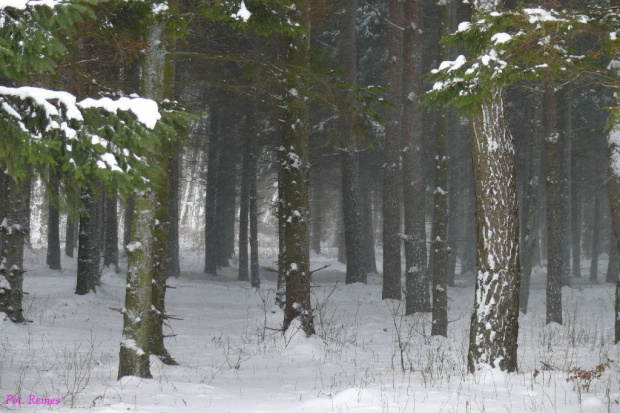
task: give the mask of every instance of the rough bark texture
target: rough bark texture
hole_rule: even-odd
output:
[[[401,105],[402,101],[403,35],[402,29],[405,25],[403,2],[399,0],[391,0],[389,6],[388,43],[388,67],[386,73],[386,78],[388,89],[387,100],[396,106],[387,109],[385,117],[385,141],[383,175],[383,280],[382,299],[401,299],[401,263],[400,214],[401,173],[400,168],[400,156],[402,129],[402,112]]]
[[[308,109],[306,99],[308,93],[305,77],[295,71],[307,69],[309,64],[310,30],[309,5],[307,1],[297,2],[298,9],[294,21],[300,24],[306,30],[304,34],[290,39],[287,62],[290,67],[300,69],[289,71],[286,81],[286,91],[285,100],[287,108],[285,117],[284,146],[285,150],[284,161],[281,165],[286,202],[284,207],[286,248],[285,255],[286,283],[286,301],[283,327],[285,331],[295,319],[299,319],[303,331],[309,336],[315,333],[310,297],[309,222],[308,193]]]
[[[531,110],[532,118],[530,146],[530,159],[528,175],[528,180],[524,190],[523,225],[521,233],[521,268],[522,274],[519,298],[520,308],[523,313],[527,313],[528,308],[531,276],[533,264],[533,258],[535,245],[534,241],[538,235],[538,198],[540,182],[541,145],[542,117],[542,94],[538,92],[533,95],[531,102]]]
[[[612,229],[610,238],[609,253],[609,259],[605,283],[615,283],[619,280],[620,268],[620,256],[617,239],[614,230]]]
[[[432,316],[432,324],[431,335],[447,336],[448,319],[447,314],[447,287],[446,283],[448,258],[448,192],[448,111],[440,109],[437,115],[435,157],[435,183],[433,211],[433,221],[431,241],[431,246],[433,250],[432,275],[432,295],[433,299]],[[450,33],[450,1],[439,3],[439,26],[440,38]],[[439,44],[439,60],[444,61],[450,58],[448,46]]]
[[[477,239],[477,273],[474,308],[471,320],[470,343],[468,358],[468,370],[473,373],[481,365],[489,365],[513,373],[517,368],[518,308],[519,274],[518,241],[519,235],[514,160],[514,150],[511,137],[508,131],[503,90],[498,90],[474,112],[472,118],[472,156],[475,180]]]
[[[0,246],[0,277],[4,278],[0,291],[0,311],[4,312],[13,323],[20,323],[25,321],[22,305],[23,293],[24,253],[24,247],[29,229],[26,218],[29,213],[29,209],[26,200],[26,192],[31,188],[25,181],[17,182],[9,175],[4,175],[4,205],[0,212],[4,213],[0,217],[0,232],[2,236],[2,242]]]
[[[366,282],[366,267],[364,253],[364,236],[362,230],[362,216],[359,181],[359,161],[354,126],[355,109],[347,107],[341,107],[339,115],[339,131],[343,144],[340,152],[341,156],[343,211],[347,260],[345,283]],[[345,0],[343,4],[344,12],[340,20],[340,63],[344,71],[342,79],[350,85],[356,85],[357,64],[356,41],[356,22],[357,0]],[[344,101],[347,102],[346,95]]]
[[[81,295],[87,294],[90,291],[95,291],[97,279],[99,250],[97,244],[95,227],[97,223],[97,203],[94,195],[92,189],[88,187],[83,187],[80,195],[84,210],[81,215],[79,221],[79,227],[77,269],[76,294]]]
[[[546,320],[547,324],[554,322],[562,325],[562,267],[561,244],[561,212],[560,208],[561,198],[560,165],[560,135],[557,120],[556,100],[558,96],[554,92],[553,85],[547,84],[545,88],[544,97],[545,129],[546,165],[547,169],[546,190],[547,255],[548,261],[547,265],[546,308]]]
[[[131,243],[127,246],[128,260],[127,283],[123,313],[123,334],[120,347],[118,379],[127,376],[134,376],[146,378],[151,378],[149,363],[150,331],[150,320],[153,313],[152,308],[152,284],[153,278],[152,253],[154,240],[151,230],[155,220],[154,195],[150,192],[145,192],[135,196],[135,216],[133,221]]]
[[[123,246],[127,246],[131,241],[131,229],[133,224],[134,210],[134,198],[135,197],[131,196],[127,198],[125,207],[124,212],[124,227],[123,242]]]
[[[425,189],[424,184],[422,140],[423,128],[422,114],[423,109],[419,102],[419,96],[423,93],[421,80],[423,59],[422,53],[423,33],[420,29],[423,25],[423,0],[407,0],[405,4],[405,26],[403,46],[403,89],[405,94],[403,120],[403,136],[404,140],[403,159],[404,211],[406,278],[406,314],[431,311],[431,303],[427,262],[425,207]]]
[[[58,179],[53,176],[50,176],[50,185],[48,190],[54,194],[48,194],[48,217],[47,240],[47,251],[46,260],[47,264],[51,270],[61,270],[61,257],[60,234],[60,214],[57,202],[53,202],[52,196],[58,197],[59,187]]]

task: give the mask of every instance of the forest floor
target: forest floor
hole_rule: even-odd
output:
[[[470,375],[466,372],[469,320],[474,297],[472,277],[458,280],[458,286],[449,289],[449,338],[430,337],[430,314],[404,317],[404,304],[381,300],[381,278],[370,275],[368,285],[344,285],[344,266],[326,257],[313,257],[312,268],[332,265],[314,274],[312,291],[317,335],[308,339],[295,329],[285,335],[278,331],[284,314],[274,305],[276,274],[261,266],[262,286],[258,292],[245,283],[237,281],[234,267],[214,277],[203,274],[199,255],[185,255],[180,278],[171,280],[167,300],[168,311],[182,320],[172,320],[167,347],[180,366],[166,366],[151,358],[152,379],[125,378],[117,381],[118,357],[122,325],[121,315],[110,308],[123,307],[125,274],[106,271],[96,294],[75,296],[75,261],[66,259],[62,273],[44,269],[45,253],[30,252],[25,280],[27,325],[14,325],[7,320],[0,321],[1,380],[0,385],[1,408],[21,412],[45,411],[140,412],[433,412],[620,412],[620,346],[613,345],[614,287],[610,284],[589,285],[582,279],[563,289],[563,325],[545,325],[545,271],[539,268],[534,271],[529,314],[521,315],[519,339],[519,374],[505,374],[494,369]],[[37,398],[60,399],[57,405],[34,404]],[[601,279],[607,261],[601,259]]]

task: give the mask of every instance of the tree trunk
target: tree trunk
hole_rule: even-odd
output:
[[[532,97],[530,114],[532,118],[530,146],[530,158],[527,184],[524,189],[524,205],[523,212],[524,216],[521,240],[521,268],[522,276],[519,296],[520,308],[523,313],[527,313],[529,300],[530,287],[535,241],[538,237],[538,215],[539,209],[538,200],[539,188],[541,180],[540,175],[542,128],[542,94],[537,90]]]
[[[561,95],[555,93],[553,84],[545,84],[544,100],[545,128],[546,166],[547,170],[546,191],[547,256],[546,319],[547,324],[554,322],[562,325],[562,290],[561,221],[561,213],[560,209],[561,197],[560,166],[560,136],[561,132],[558,127],[556,104]]]
[[[361,177],[360,191],[362,210],[362,229],[364,236],[364,245],[366,268],[366,273],[378,273],[376,262],[375,245],[375,238],[373,222],[372,193],[371,194],[370,169],[365,167],[360,169]],[[362,164],[367,165],[364,161],[366,158],[362,153]]]
[[[9,319],[15,323],[21,323],[26,321],[23,312],[22,304],[23,296],[24,252],[24,247],[29,229],[26,218],[30,211],[27,204],[26,193],[31,188],[27,182],[29,174],[23,181],[17,182],[10,176],[4,173],[4,204],[1,211],[3,214],[0,219],[0,233],[2,233],[2,244],[0,244],[0,276],[5,279],[0,287],[0,311],[6,313]]]
[[[572,209],[571,224],[571,239],[573,251],[572,254],[572,275],[576,278],[581,278],[581,259],[582,251],[581,247],[582,217],[582,197],[580,181],[583,178],[581,165],[581,161],[578,160],[579,156],[573,156],[573,161],[571,178],[571,205]]]
[[[215,215],[217,198],[218,152],[220,114],[220,108],[211,107],[210,131],[208,153],[207,176],[205,210],[205,273],[213,275],[217,275],[217,263],[216,259],[217,249],[216,226]]]
[[[615,283],[619,280],[620,268],[620,256],[617,239],[614,230],[612,229],[610,237],[610,243],[609,250],[610,248],[608,266],[606,276],[606,283]]]
[[[311,214],[312,218],[311,229],[311,249],[316,254],[321,254],[322,223],[323,217],[323,212],[322,203],[324,202],[323,195],[323,180],[317,176],[313,176],[311,171],[311,179],[312,183],[311,194]]]
[[[46,260],[47,264],[51,270],[61,270],[61,257],[60,234],[60,213],[57,205],[59,194],[59,183],[57,177],[53,176],[53,173],[50,173],[50,179],[48,191],[54,194],[48,194],[48,217],[47,240],[47,255]],[[56,197],[56,202],[51,198]]]
[[[251,146],[251,141],[257,139],[248,132],[249,126],[249,120],[246,114],[246,121],[243,146],[242,174],[241,179],[239,218],[238,255],[238,281],[249,281],[248,234],[249,214],[250,179],[252,179],[250,167]]]
[[[169,209],[168,248],[167,252],[169,264],[167,277],[179,278],[180,274],[180,264],[179,229],[180,215],[179,211],[180,189],[180,179],[182,159],[182,148],[179,142],[174,142],[172,146],[172,151],[169,156],[170,166],[170,172],[168,177],[169,195]]]
[[[437,114],[435,164],[435,182],[433,216],[433,221],[431,241],[434,255],[432,265],[432,294],[433,298],[431,335],[440,335],[446,337],[448,324],[447,305],[448,300],[446,279],[447,275],[448,247],[448,197],[448,115],[447,110],[439,110]],[[439,2],[439,26],[440,38],[450,34],[450,2]],[[438,60],[442,61],[450,59],[448,46],[439,44]]]
[[[562,97],[559,103],[558,126],[561,132],[560,149],[560,194],[561,200],[560,205],[561,241],[562,286],[570,286],[571,262],[571,247],[570,243],[571,237],[571,217],[572,213],[571,200],[571,163],[572,141],[572,103],[571,105],[572,93],[568,90],[564,90],[560,93]]]
[[[592,221],[593,222],[591,234],[591,261],[589,277],[591,283],[597,284],[598,280],[598,260],[600,253],[600,238],[601,216],[602,209],[601,204],[601,191],[598,186],[598,179],[600,175],[598,172],[598,165],[594,168],[596,169],[594,187],[594,203]]]
[[[276,302],[281,309],[284,309],[286,304],[286,278],[287,274],[286,263],[286,214],[285,210],[286,200],[286,193],[284,187],[284,175],[283,168],[278,168],[278,198],[276,211],[277,215],[278,231],[278,274],[277,281]],[[284,164],[286,157],[286,151],[283,145],[277,151],[277,161],[280,166]]]
[[[286,302],[284,313],[283,329],[286,330],[295,319],[299,319],[302,329],[307,336],[315,334],[315,330],[310,298],[310,279],[308,194],[308,109],[307,102],[308,90],[307,79],[299,74],[289,71],[285,84],[286,93],[285,98],[286,107],[284,140],[285,158],[281,166],[286,203],[284,207],[286,248],[285,255],[286,283]],[[287,62],[290,67],[305,70],[309,67],[310,29],[309,4],[306,0],[297,3],[296,15],[292,17],[294,23],[298,23],[306,30],[303,34],[290,38]]]
[[[496,90],[493,95],[474,111],[472,117],[472,157],[475,181],[477,237],[477,273],[474,309],[471,320],[468,366],[470,372],[475,372],[480,365],[489,365],[513,373],[517,368],[518,308],[518,295],[520,280],[518,249],[519,230],[518,225],[517,200],[514,166],[514,149],[508,129],[503,90]]]
[[[104,242],[104,267],[113,266],[116,273],[119,272],[118,260],[119,256],[118,243],[118,224],[117,201],[117,197],[115,194],[110,196],[105,197],[104,218],[105,235]]]
[[[71,215],[72,214],[67,214],[67,218],[65,238],[65,255],[71,258],[75,257],[74,256],[74,252],[76,243],[76,230],[79,225]]]
[[[249,209],[250,241],[250,278],[252,287],[256,288],[260,288],[259,261],[258,254],[258,192],[257,188],[258,184],[257,180],[258,178],[258,140],[256,136],[250,142],[249,172],[250,176],[249,189]]]
[[[401,180],[400,163],[400,157],[402,130],[401,120],[403,97],[403,38],[402,29],[405,25],[403,1],[398,0],[390,0],[389,7],[388,44],[388,67],[386,73],[386,79],[388,88],[387,100],[395,106],[386,109],[385,124],[385,139],[383,181],[383,280],[382,299],[401,299],[401,272],[400,205],[400,184]]]
[[[75,293],[79,295],[84,295],[91,291],[95,291],[97,277],[98,263],[94,259],[95,254],[99,257],[99,252],[97,248],[96,233],[95,227],[97,222],[97,204],[91,187],[82,187],[80,197],[85,211],[81,215],[79,221],[78,256],[77,261],[77,280]]]
[[[131,241],[131,230],[133,225],[134,209],[134,198],[135,197],[131,196],[127,198],[125,207],[124,212],[124,225],[123,242],[123,246],[126,247]],[[123,254],[126,254],[126,251],[124,250]]]
[[[120,347],[118,380],[126,376],[134,376],[146,378],[152,378],[149,365],[150,329],[152,310],[152,300],[153,262],[152,255],[154,240],[152,229],[155,223],[155,201],[154,196],[149,190],[134,196],[134,206],[136,213],[132,228],[131,243],[127,245],[128,257],[127,283],[123,316],[123,333]]]

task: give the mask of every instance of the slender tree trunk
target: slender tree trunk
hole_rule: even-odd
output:
[[[323,183],[321,177],[311,177],[312,184],[311,193],[311,214],[312,218],[311,229],[311,249],[316,254],[321,254],[321,247],[323,211],[322,204],[324,202],[323,195]]]
[[[578,156],[573,156],[571,192],[571,205],[572,209],[571,224],[571,238],[573,251],[572,256],[573,263],[572,266],[572,276],[576,278],[581,278],[581,259],[582,251],[581,247],[582,217],[582,198],[580,182],[582,175],[581,161],[577,160]]]
[[[240,196],[239,220],[238,255],[238,262],[239,266],[238,273],[238,281],[249,281],[249,266],[248,243],[248,239],[250,180],[252,179],[250,167],[251,146],[251,141],[257,139],[247,132],[249,121],[246,116],[246,121],[243,148],[243,157]]]
[[[288,91],[285,96],[286,111],[284,141],[285,150],[284,161],[281,167],[286,203],[284,207],[286,248],[285,255],[286,283],[286,301],[283,326],[285,331],[295,319],[299,319],[302,329],[307,336],[315,334],[315,330],[310,298],[310,276],[309,243],[308,172],[309,168],[308,157],[308,112],[307,101],[308,91],[305,76],[289,72],[284,87]],[[287,62],[290,67],[306,70],[309,66],[310,28],[309,3],[305,0],[297,3],[296,15],[292,17],[294,23],[298,23],[306,30],[304,34],[290,38]]]
[[[570,181],[571,175],[572,130],[572,94],[568,89],[561,92],[562,98],[559,103],[558,126],[561,132],[560,151],[560,194],[561,200],[560,204],[561,240],[562,286],[570,286],[571,262],[571,217],[572,213],[571,200],[571,185]]]
[[[524,214],[521,244],[521,270],[522,274],[521,285],[519,296],[520,308],[523,313],[527,313],[529,300],[530,287],[535,241],[538,237],[539,232],[537,227],[539,210],[538,199],[540,181],[541,145],[542,135],[541,131],[542,125],[542,94],[538,91],[532,96],[531,111],[533,119],[531,129],[530,150],[530,159],[527,184],[524,189],[524,203],[523,214]]]
[[[277,281],[276,302],[281,309],[284,309],[286,304],[286,277],[287,273],[286,264],[286,214],[285,210],[286,200],[286,193],[284,187],[284,173],[282,168],[278,168],[278,199],[276,211],[277,215],[278,231],[278,274]],[[277,159],[278,165],[283,165],[286,158],[286,151],[283,145],[277,151]]]
[[[105,198],[104,219],[105,234],[104,243],[104,267],[113,266],[117,274],[119,272],[118,257],[119,259],[118,240],[118,226],[117,199],[116,195],[112,195]]]
[[[249,199],[250,251],[250,278],[252,287],[256,288],[260,288],[259,261],[258,254],[258,192],[257,188],[258,184],[257,180],[258,172],[258,140],[255,138],[250,141],[250,147],[249,168],[250,172],[249,193]]]
[[[601,175],[597,172],[599,168],[597,164],[595,176],[597,178],[594,184],[594,203],[592,220],[593,224],[592,226],[591,247],[591,261],[589,277],[591,283],[598,283],[598,260],[600,252],[600,238],[601,216],[602,209],[601,204],[601,191],[598,186],[598,177]]]
[[[472,113],[472,156],[475,181],[477,237],[477,273],[474,309],[471,320],[468,366],[470,372],[475,372],[479,365],[489,365],[513,373],[517,368],[517,348],[519,307],[518,298],[520,275],[518,248],[519,237],[516,188],[514,165],[514,149],[508,129],[503,90],[499,90]],[[483,9],[488,12],[493,10]]]
[[[4,312],[13,323],[21,323],[26,321],[23,312],[22,304],[23,296],[24,254],[24,248],[29,227],[26,218],[29,213],[29,209],[26,200],[26,192],[31,188],[27,182],[28,176],[21,182],[17,182],[10,176],[4,173],[4,195],[2,213],[0,220],[0,233],[2,233],[2,244],[0,244],[0,275],[3,279],[0,288],[0,311]]]
[[[366,273],[378,273],[376,262],[375,245],[375,238],[373,222],[372,197],[371,190],[370,173],[369,168],[363,167],[365,168],[360,168],[361,177],[360,192],[362,208],[362,222],[364,238],[364,245],[366,268]],[[367,165],[363,162],[368,159],[362,153],[362,164]]]
[[[610,236],[610,243],[609,250],[610,248],[608,266],[606,276],[606,283],[615,283],[618,281],[620,272],[620,255],[618,246],[618,242],[613,227]]]
[[[213,107],[211,109],[210,131],[208,152],[207,175],[207,181],[205,207],[205,273],[213,275],[217,275],[217,263],[216,259],[217,249],[216,226],[215,215],[217,198],[218,152],[219,129],[220,117],[220,109]]]
[[[61,270],[61,257],[60,234],[60,214],[58,206],[53,202],[52,197],[54,196],[58,197],[59,187],[58,179],[51,172],[50,177],[50,185],[48,190],[54,194],[48,194],[48,218],[47,241],[47,264],[51,270]]]
[[[95,225],[96,225],[97,211],[96,213],[97,206],[92,189],[88,187],[82,187],[80,197],[85,211],[81,215],[79,221],[78,253],[77,264],[77,280],[75,293],[79,295],[84,295],[91,291],[95,291],[95,288],[97,276],[95,270],[94,254],[99,254],[97,249]]]
[[[398,0],[390,0],[389,7],[388,44],[388,67],[386,73],[386,78],[388,89],[387,98],[395,107],[388,108],[386,113],[383,179],[383,280],[382,299],[401,299],[401,240],[399,236],[400,231],[400,184],[401,180],[400,161],[400,155],[402,131],[402,121],[403,86],[403,34],[402,29],[405,25],[403,1]]]
[[[546,205],[547,240],[547,276],[546,297],[547,301],[546,312],[546,324],[555,322],[562,325],[562,293],[561,218],[560,204],[561,200],[560,165],[560,131],[558,127],[556,104],[561,95],[554,93],[554,85],[548,84],[545,86],[544,99],[545,127],[545,137],[547,174],[546,189],[547,194]]]
[[[172,150],[169,157],[170,165],[170,172],[168,177],[169,195],[169,209],[168,248],[167,252],[169,264],[167,277],[179,278],[180,274],[180,259],[179,234],[180,212],[179,208],[180,192],[180,178],[182,162],[182,148],[179,142],[172,143]]]
[[[72,214],[67,214],[67,218],[65,238],[65,255],[71,258],[75,257],[74,256],[74,252],[76,244],[76,230],[79,225],[71,215]]]
[[[124,212],[124,225],[123,242],[123,246],[127,246],[131,241],[131,231],[133,223],[134,211],[134,198],[135,197],[131,196],[127,198],[125,207]],[[122,253],[124,254],[127,252],[125,251]]]

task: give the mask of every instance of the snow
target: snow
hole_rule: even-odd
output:
[[[474,294],[473,277],[457,277],[458,287],[448,287],[449,313],[448,338],[430,338],[430,314],[403,317],[404,304],[394,313],[395,302],[381,300],[381,276],[370,275],[368,284],[344,285],[345,266],[323,255],[312,255],[312,269],[331,263],[330,268],[313,273],[312,301],[316,311],[317,336],[309,338],[299,331],[297,321],[286,335],[278,332],[284,313],[274,304],[277,275],[264,268],[272,265],[273,256],[261,249],[261,289],[257,291],[238,281],[235,267],[221,272],[217,277],[203,274],[203,256],[189,251],[182,252],[181,278],[167,280],[175,289],[168,290],[166,308],[182,320],[170,320],[175,337],[166,340],[167,348],[181,365],[167,366],[151,356],[152,379],[129,377],[117,380],[119,346],[122,339],[122,316],[109,308],[122,308],[126,283],[125,275],[105,270],[96,294],[74,295],[76,261],[63,257],[63,273],[45,270],[45,251],[27,250],[25,284],[27,317],[33,321],[26,326],[13,324],[0,317],[4,358],[0,394],[17,395],[19,388],[25,404],[31,394],[43,398],[60,398],[60,403],[52,406],[17,406],[20,413],[36,411],[114,413],[131,411],[164,413],[227,412],[243,413],[416,412],[615,412],[620,395],[620,364],[613,362],[586,392],[567,377],[572,366],[590,370],[608,358],[620,361],[620,346],[613,345],[613,284],[587,285],[584,279],[576,280],[574,288],[564,288],[565,325],[545,326],[545,268],[534,268],[529,313],[520,317],[519,352],[519,373],[509,374],[486,367],[472,375],[466,372],[466,355],[469,337],[469,324]],[[407,371],[401,371],[397,331],[394,322],[411,335],[403,349]],[[74,392],[75,408],[71,408],[72,379],[88,372],[89,380],[83,389]],[[135,342],[125,339],[122,345],[138,349]],[[608,262],[601,255],[601,275]]]
[[[246,7],[244,1],[241,1],[238,12],[232,14],[231,17],[237,20],[243,20],[243,22],[247,22],[251,16],[252,14]]]
[[[491,39],[495,45],[509,42],[512,38],[511,34],[506,33],[502,32],[501,33],[497,33],[492,36]]]
[[[117,113],[118,110],[125,111],[131,111],[137,118],[139,122],[140,122],[150,129],[153,129],[161,116],[158,110],[158,106],[156,102],[152,100],[143,98],[134,98],[122,97],[116,100],[105,97],[97,100],[90,98],[85,99],[79,103],[80,107],[85,109],[92,108],[101,108],[111,113]]]
[[[46,6],[52,8],[60,4],[66,3],[64,1],[56,0],[0,0],[0,9],[2,10],[8,7],[23,10],[27,7],[38,6]]]

